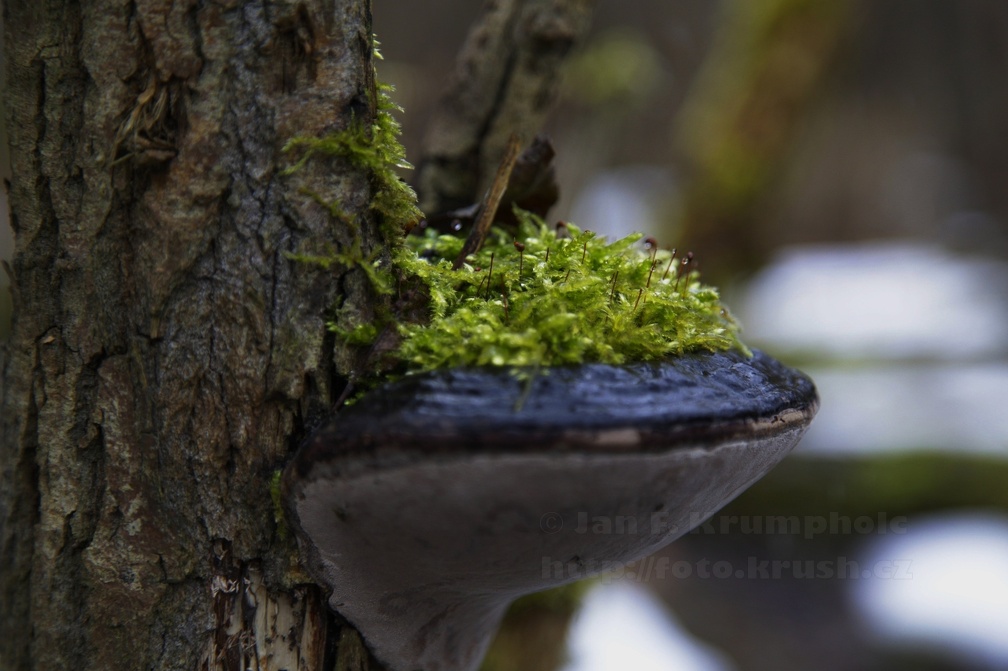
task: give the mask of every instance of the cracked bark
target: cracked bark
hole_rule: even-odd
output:
[[[568,53],[587,33],[595,0],[496,0],[488,3],[486,13],[470,32],[457,60],[455,73],[431,122],[425,139],[422,158],[418,165],[416,183],[422,211],[433,214],[479,202],[484,191],[488,188],[512,134],[518,134],[524,147],[541,128],[557,93],[561,67]]]
[[[327,613],[322,595],[298,569],[293,541],[281,538],[275,525],[268,481],[306,430],[328,409],[357,362],[328,337],[324,322],[334,304],[365,315],[379,307],[361,270],[323,270],[289,260],[284,254],[350,246],[351,231],[335,226],[324,208],[298,192],[306,188],[361,215],[359,237],[365,255],[385,244],[369,214],[370,184],[364,171],[336,159],[284,178],[282,144],[295,135],[318,135],[374,113],[369,4],[366,0],[282,2],[163,3],[152,0],[41,3],[5,1],[7,94],[13,177],[9,195],[17,248],[13,261],[15,316],[3,368],[0,474],[0,668],[11,671],[34,669],[312,669],[361,656],[346,647],[359,639]]]

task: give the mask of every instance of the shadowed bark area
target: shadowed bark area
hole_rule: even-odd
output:
[[[269,485],[271,475],[312,424],[327,410],[357,363],[354,354],[335,345],[324,324],[334,305],[365,317],[383,306],[360,269],[320,268],[290,260],[285,254],[347,249],[357,235],[364,256],[387,245],[368,210],[372,188],[366,171],[338,159],[318,159],[288,178],[281,146],[294,136],[319,136],[375,114],[369,3],[365,0],[330,2],[165,3],[154,0],[42,3],[14,0],[4,3],[12,173],[10,200],[17,249],[13,261],[15,317],[3,372],[0,534],[0,669],[320,669],[324,659],[361,659],[336,641],[359,641],[327,616],[322,595],[298,571],[294,543],[277,532]],[[340,224],[304,190],[358,215],[356,231]]]

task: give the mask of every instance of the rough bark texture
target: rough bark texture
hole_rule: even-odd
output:
[[[424,212],[433,214],[478,202],[492,179],[511,135],[515,133],[526,143],[540,130],[556,96],[562,63],[573,46],[583,38],[589,26],[594,0],[495,0],[488,3],[485,15],[472,29],[459,55],[454,76],[429,127],[425,142],[423,158],[418,167],[417,188]]]
[[[17,250],[13,261],[15,317],[3,372],[0,537],[0,669],[312,669],[337,656],[335,640],[359,640],[326,620],[322,597],[297,573],[293,542],[278,534],[269,489],[270,476],[340,389],[354,365],[354,356],[335,347],[324,326],[334,304],[365,315],[379,304],[361,270],[322,270],[284,256],[348,245],[351,233],[299,189],[308,189],[354,213],[366,213],[371,191],[366,171],[338,160],[316,161],[292,177],[282,177],[283,144],[296,135],[316,136],[374,114],[369,3],[365,0],[166,3],[155,0],[85,2],[5,1],[9,123],[13,173],[10,196]],[[364,255],[384,243],[374,220],[359,217]]]

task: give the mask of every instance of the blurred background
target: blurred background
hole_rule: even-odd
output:
[[[617,237],[638,230],[697,253],[705,279],[720,286],[749,343],[809,372],[819,387],[823,406],[805,439],[784,463],[702,527],[641,564],[595,582],[578,610],[563,600],[551,615],[520,610],[499,643],[531,649],[516,664],[505,654],[490,654],[487,669],[562,668],[567,671],[858,669],[1008,669],[1008,4],[1000,0],[676,0],[598,1],[591,34],[567,65],[560,100],[546,130],[556,148],[561,200],[549,216]],[[375,0],[374,19],[385,57],[378,74],[397,86],[407,150],[418,160],[427,121],[480,3],[452,0],[394,5]],[[566,607],[575,613],[565,647],[555,661],[540,651],[564,629]]]
[[[569,60],[559,103],[545,131],[553,139],[562,198],[550,215],[614,237],[638,230],[697,253],[705,279],[720,286],[749,343],[809,372],[819,386],[823,407],[803,442],[783,464],[700,528],[636,567],[585,586],[584,598],[545,598],[514,614],[495,651],[514,645],[525,654],[491,653],[487,669],[563,669],[567,671],[865,669],[1008,669],[1008,116],[1008,4],[1002,0],[599,0],[590,37]],[[374,1],[374,24],[385,56],[378,75],[397,86],[407,151],[418,160],[424,130],[467,30],[483,8],[473,0]],[[9,317],[8,278],[0,272],[0,332],[6,333]],[[0,224],[0,254],[12,254],[9,226]],[[4,135],[2,171],[8,170]]]

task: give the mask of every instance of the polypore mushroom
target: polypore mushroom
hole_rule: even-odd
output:
[[[284,473],[284,502],[310,572],[329,591],[329,605],[358,628],[377,658],[394,671],[470,671],[477,667],[507,606],[519,596],[585,577],[649,555],[700,523],[777,464],[799,440],[818,407],[817,393],[810,379],[759,352],[752,357],[731,351],[688,355],[663,362],[619,366],[595,364],[555,368],[523,378],[510,368],[461,368],[414,375],[378,389],[343,410],[305,443]],[[619,520],[619,525],[583,524],[583,520]]]

